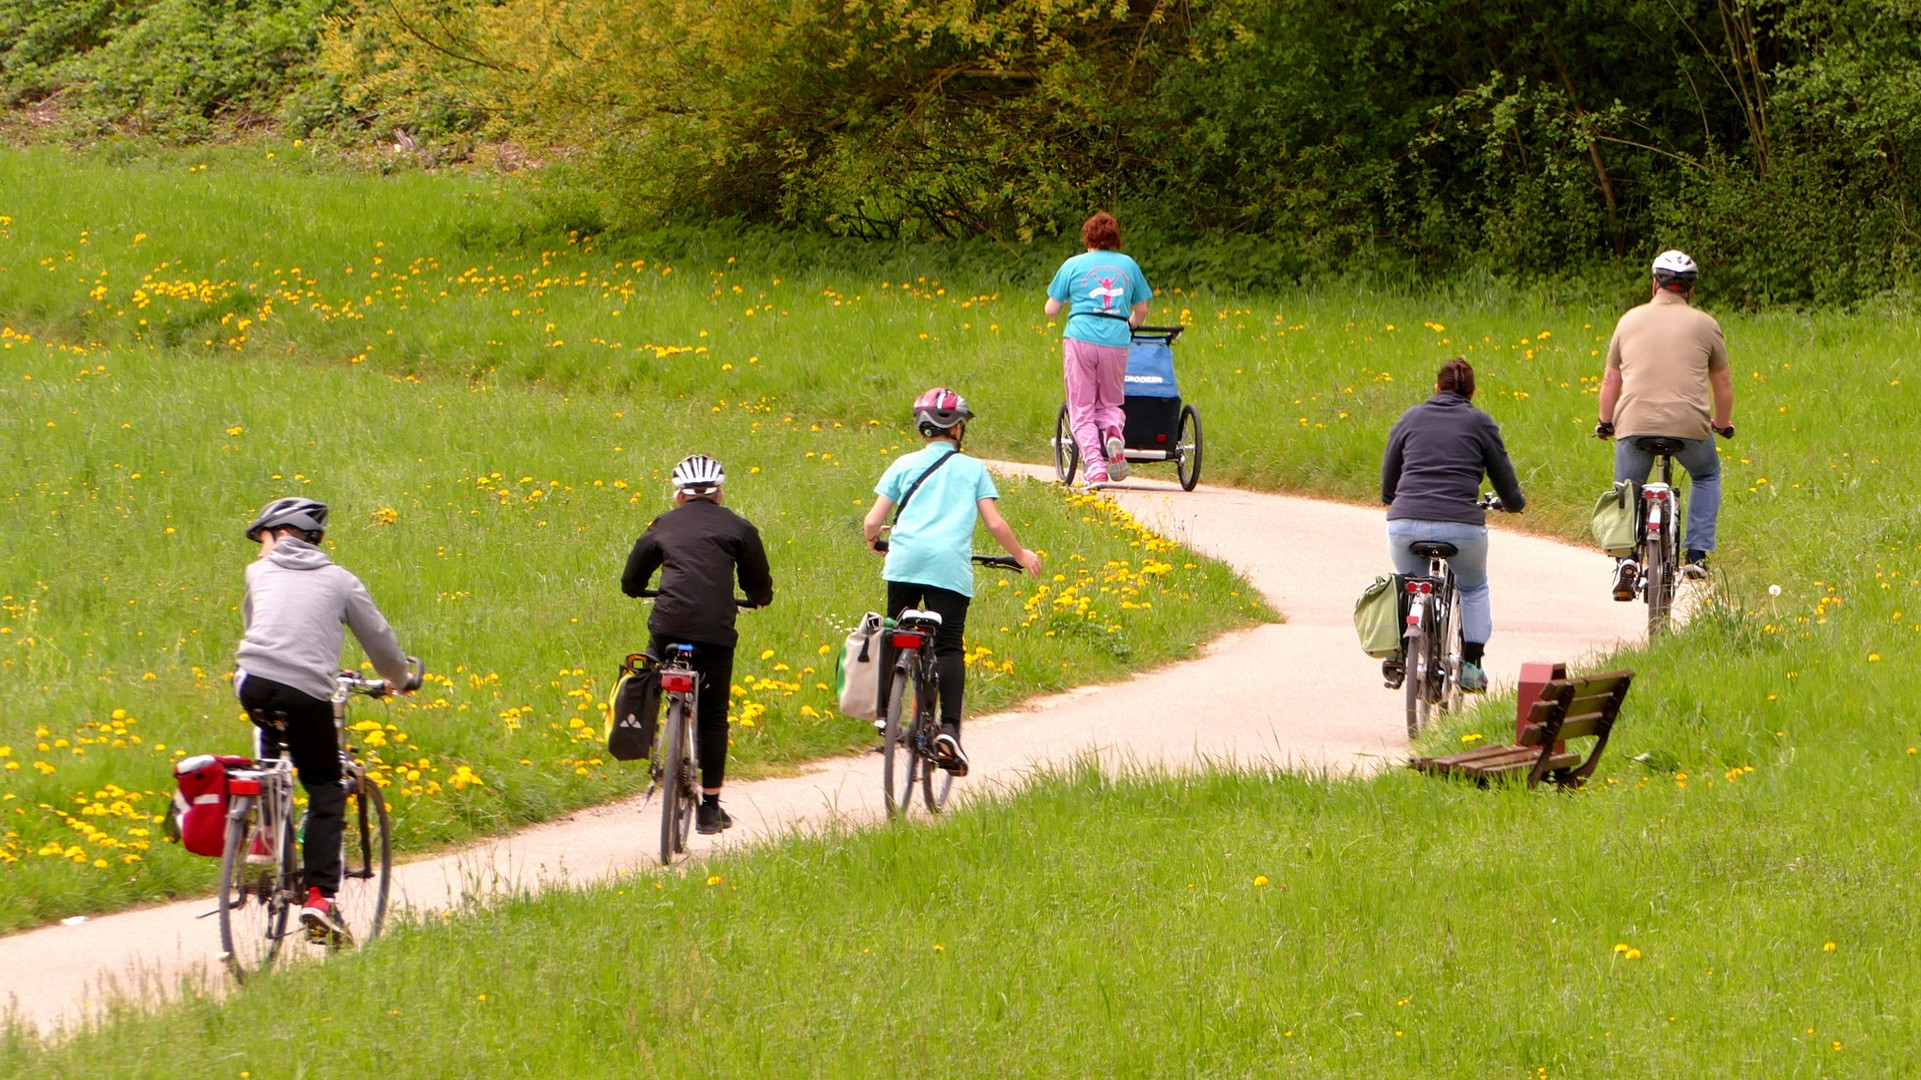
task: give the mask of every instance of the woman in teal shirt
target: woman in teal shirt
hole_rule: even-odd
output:
[[[1066,259],[1049,285],[1045,311],[1050,318],[1067,311],[1063,335],[1065,394],[1071,430],[1084,463],[1083,480],[1088,486],[1122,479],[1127,475],[1122,404],[1132,328],[1144,322],[1153,293],[1135,260],[1120,252],[1121,240],[1117,219],[1105,212],[1097,212],[1082,225],[1086,253]]]
[[[972,538],[978,521],[990,534],[1032,577],[1040,574],[1041,558],[1023,547],[996,507],[998,492],[983,463],[959,452],[971,411],[959,393],[937,386],[922,394],[914,403],[915,424],[928,445],[895,461],[876,484],[877,499],[864,519],[864,535],[870,547],[877,542],[889,515],[898,504],[902,509],[890,532],[883,576],[887,585],[887,613],[897,619],[905,609],[920,607],[937,613],[942,621],[935,637],[940,723],[935,749],[940,766],[957,776],[967,775],[968,763],[959,741],[965,680],[963,633],[973,591]]]

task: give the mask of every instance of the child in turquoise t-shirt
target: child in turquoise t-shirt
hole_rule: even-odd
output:
[[[1045,310],[1050,318],[1067,311],[1063,332],[1064,384],[1070,427],[1084,465],[1083,481],[1089,486],[1126,478],[1123,401],[1128,352],[1133,329],[1145,321],[1153,292],[1135,261],[1120,251],[1119,225],[1112,216],[1103,212],[1091,216],[1081,229],[1087,250],[1064,261],[1050,285]]]
[[[967,420],[973,416],[963,397],[938,386],[921,395],[914,405],[916,424],[928,446],[894,461],[876,484],[877,499],[863,521],[865,538],[872,548],[896,505],[902,508],[890,532],[883,574],[888,590],[887,611],[893,618],[914,607],[936,612],[943,619],[935,640],[940,722],[935,751],[940,765],[958,777],[968,773],[968,761],[958,740],[965,686],[963,633],[973,591],[972,544],[977,521],[1032,577],[1040,574],[1041,558],[1023,547],[996,507],[998,492],[984,464],[959,452]]]

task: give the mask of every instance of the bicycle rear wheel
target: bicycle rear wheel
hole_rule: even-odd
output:
[[[883,784],[888,816],[895,817],[904,814],[911,804],[919,757],[913,741],[915,735],[913,719],[918,713],[918,700],[910,704],[908,687],[912,680],[906,670],[895,670],[890,690],[883,729]],[[917,686],[912,697],[918,699],[919,691]]]
[[[347,929],[349,938],[340,945],[364,945],[381,933],[388,904],[391,872],[391,822],[380,787],[367,778],[357,762],[348,768],[353,783],[348,795],[342,841],[342,873],[335,901],[338,916]]]
[[[1412,740],[1419,734],[1426,709],[1428,671],[1431,661],[1428,630],[1424,622],[1418,633],[1404,638],[1405,668],[1403,687],[1405,696],[1405,718],[1408,738]]]
[[[665,744],[662,749],[664,765],[661,783],[660,860],[663,865],[670,865],[675,854],[684,851],[695,811],[696,799],[692,793],[694,768],[688,729],[688,710],[685,698],[675,694],[669,701],[665,729]]]
[[[293,900],[294,848],[290,822],[278,822],[279,843],[267,841],[258,799],[251,800],[246,808],[228,819],[221,870],[218,910],[223,960],[239,983],[271,966],[287,933]],[[258,836],[263,838],[263,846],[274,852],[271,865],[256,865],[247,860]]]
[[[1676,571],[1674,523],[1670,512],[1664,509],[1658,513],[1661,518],[1659,536],[1646,545],[1646,562],[1643,574],[1644,597],[1648,607],[1647,634],[1651,638],[1665,632],[1669,627],[1675,587],[1674,575]]]

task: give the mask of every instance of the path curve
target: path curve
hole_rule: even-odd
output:
[[[1105,764],[1185,766],[1207,761],[1232,761],[1347,773],[1369,773],[1405,756],[1401,697],[1382,688],[1377,663],[1357,651],[1351,621],[1353,599],[1386,566],[1383,514],[1374,508],[1207,486],[1186,494],[1170,483],[1139,479],[1109,492],[1146,525],[1228,563],[1247,577],[1288,620],[1227,634],[1206,646],[1200,656],[1107,685],[1085,687],[1033,701],[1012,712],[969,720],[967,742],[975,772],[956,791],[1008,792],[1037,770],[1098,756]],[[218,946],[212,899],[195,899],[8,935],[0,952],[0,997],[26,1022],[49,1034],[101,1014],[113,998],[153,1001],[192,984],[219,991]],[[1595,551],[1496,529],[1490,543],[1496,631],[1488,653],[1491,678],[1511,686],[1523,660],[1582,661],[1643,636],[1644,608],[1609,599],[1610,560]],[[415,911],[446,910],[474,898],[652,868],[653,809],[642,818],[631,798],[395,869],[396,896]],[[771,836],[832,822],[869,822],[883,817],[876,758],[852,754],[815,763],[798,776],[731,785],[727,802],[738,826],[717,843],[696,836],[696,852],[740,847]],[[1052,479],[1051,468],[996,464],[1001,472]]]

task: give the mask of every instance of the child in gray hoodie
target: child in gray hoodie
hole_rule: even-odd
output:
[[[346,798],[331,700],[347,628],[351,630],[390,691],[403,691],[409,676],[407,660],[391,627],[358,577],[332,562],[317,546],[325,533],[328,507],[314,500],[292,497],[269,502],[246,531],[247,539],[260,543],[260,556],[247,567],[243,638],[236,654],[235,689],[241,703],[257,728],[262,755],[285,745],[310,802],[303,851],[308,896],[299,919],[315,935],[345,933],[332,905],[341,872],[341,842]]]

